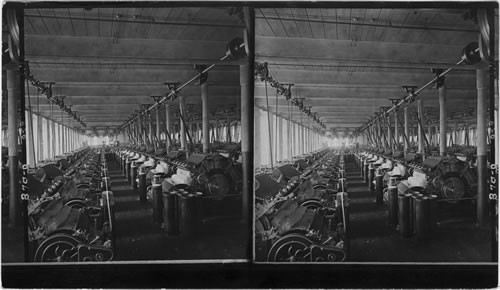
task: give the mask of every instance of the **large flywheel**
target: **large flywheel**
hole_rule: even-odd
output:
[[[76,238],[72,236],[65,234],[56,234],[45,239],[38,247],[35,254],[34,261],[37,262],[78,262],[78,246],[81,242]]]

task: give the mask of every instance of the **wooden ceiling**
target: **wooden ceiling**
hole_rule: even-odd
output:
[[[168,91],[165,82],[184,82],[197,74],[194,64],[218,64],[208,75],[210,112],[230,108],[238,108],[240,103],[239,65],[242,61],[218,61],[224,56],[227,43],[236,37],[243,37],[244,24],[237,16],[230,13],[228,8],[145,7],[141,8],[45,8],[25,10],[25,56],[35,77],[41,81],[54,82],[53,95],[65,97],[64,102],[86,122],[88,130],[114,129],[123,123],[143,104],[153,104],[151,96],[165,95]],[[198,81],[182,90],[190,114],[201,114],[201,92]],[[57,107],[52,112],[45,98],[36,106],[36,88],[30,87],[32,110],[61,122],[61,113]],[[79,128],[78,122],[69,121],[66,115],[63,122]]]
[[[461,59],[462,48],[469,43],[478,40],[478,29],[473,20],[464,20],[465,9],[363,9],[267,8],[256,10],[256,44],[255,53],[257,62],[268,62],[271,76],[279,82],[293,84],[292,97],[305,98],[304,104],[311,107],[326,124],[329,131],[351,132],[370,119],[383,106],[391,106],[390,98],[401,98],[406,95],[402,86],[422,86],[434,77],[431,68],[449,68]],[[446,76],[448,109],[456,113],[476,111],[476,69],[486,65],[481,64],[472,66],[462,65]],[[436,89],[428,88],[419,96],[423,101],[429,119],[437,117],[438,93]],[[287,101],[281,95],[276,105],[276,92],[268,87],[270,111],[289,117]],[[255,94],[257,107],[266,108],[265,84],[257,79]],[[290,114],[294,120],[300,122],[300,112]],[[409,105],[414,110],[416,103]]]

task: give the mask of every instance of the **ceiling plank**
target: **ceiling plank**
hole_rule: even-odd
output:
[[[41,35],[25,35],[25,51],[26,59],[30,60],[30,56],[71,56],[76,58],[89,57],[132,58],[148,56],[146,58],[157,59],[191,59],[204,60],[210,63],[221,58],[225,54],[227,41],[203,41],[185,40],[125,39],[123,38],[117,39],[106,37],[79,37],[63,36]]]
[[[431,65],[440,64],[448,66],[454,64],[460,60],[462,50],[465,44],[476,40],[477,36],[473,38],[464,40],[464,45],[434,45],[424,44],[371,41],[359,41],[353,42],[348,40],[312,39],[260,36],[256,36],[256,59],[259,61],[264,61],[272,59],[276,61],[275,56],[281,57],[323,60],[373,61],[374,60],[387,63],[396,63],[401,62],[411,64],[424,64]]]

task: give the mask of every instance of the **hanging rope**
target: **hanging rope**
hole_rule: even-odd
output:
[[[31,105],[31,97],[29,89],[29,83],[27,79],[26,82],[26,89],[28,96],[28,100],[29,112],[30,122],[29,124],[31,132],[31,145],[33,152],[34,167],[36,168],[36,158],[35,147],[33,125],[33,115]]]
[[[272,134],[272,123],[270,117],[270,112],[268,94],[267,84],[267,80],[265,80],[265,86],[266,102],[266,106],[268,122],[269,143],[271,168],[274,168],[273,163],[273,152],[272,139],[273,141]]]

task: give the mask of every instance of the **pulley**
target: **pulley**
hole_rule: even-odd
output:
[[[476,42],[472,42],[467,45],[464,48],[462,52],[462,58],[466,64],[472,65],[481,61],[481,57],[479,51],[479,44]]]
[[[226,55],[231,57],[234,61],[235,60],[245,57],[247,53],[245,49],[245,43],[243,39],[238,37],[230,41],[226,47]]]

